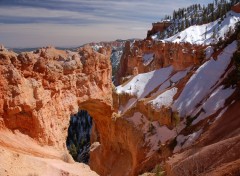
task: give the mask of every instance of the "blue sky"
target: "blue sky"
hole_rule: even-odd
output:
[[[89,42],[108,41],[118,39],[141,38],[145,38],[148,29],[151,28],[151,23],[158,21],[167,14],[172,14],[172,11],[181,7],[185,7],[194,3],[206,4],[213,1],[211,0],[176,0],[172,1],[168,0],[146,0],[142,1],[136,0],[0,0],[0,43],[1,43],[8,47],[40,47],[50,45],[67,47],[74,46],[78,46]]]

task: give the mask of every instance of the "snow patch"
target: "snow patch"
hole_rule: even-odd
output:
[[[173,70],[173,68],[172,66],[168,66],[170,67],[163,68],[153,71],[146,73],[139,74],[135,76],[132,80],[125,85],[116,87],[116,92],[119,94],[123,93],[127,93],[131,95],[137,96],[138,99],[146,97],[148,94],[165,81],[169,78]]]
[[[172,105],[173,99],[173,98],[177,92],[178,89],[174,87],[170,89],[161,94],[154,99],[148,102],[152,104],[155,109],[159,109],[163,107],[168,107]]]
[[[225,113],[228,108],[228,106],[224,108],[215,119],[215,121],[219,119],[220,117],[221,119],[221,116]]]
[[[189,71],[190,71],[191,67],[187,68],[186,70],[180,71],[173,75],[170,80],[175,83],[179,81],[185,77]]]
[[[236,41],[234,41],[234,42],[227,46],[221,54],[219,55],[217,60],[211,59],[203,64],[190,79],[185,86],[183,90],[178,99],[174,102],[173,107],[174,110],[179,112],[181,117],[190,115],[192,112],[197,106],[208,94],[213,86],[217,83],[220,78],[224,73],[230,62],[233,54],[236,49],[237,45]]]
[[[186,70],[180,71],[176,73],[169,79],[162,84],[157,91],[151,94],[151,96],[153,96],[157,95],[169,87],[173,86],[173,84],[175,84],[185,77],[189,71],[190,71],[191,67],[187,68]]]
[[[148,65],[153,61],[154,57],[154,53],[147,53],[143,54],[143,65],[146,66]]]
[[[198,123],[198,122],[215,113],[220,109],[224,107],[225,101],[226,99],[232,95],[235,90],[236,89],[227,88],[229,89],[225,89],[223,88],[225,87],[221,86],[216,90],[215,90],[203,105],[202,108],[204,111],[194,120],[192,124],[194,125]]]
[[[206,59],[210,59],[210,58],[214,52],[213,47],[212,46],[208,46],[205,51],[206,57]]]
[[[203,131],[201,128],[199,131],[193,133],[188,135],[189,136],[179,135],[177,136],[176,141],[177,139],[177,144],[174,149],[173,152],[174,153],[175,153],[181,150],[182,149],[186,148],[190,146],[199,138]]]
[[[219,40],[220,36],[222,39],[228,31],[230,27],[233,29],[238,21],[240,21],[240,14],[232,11],[231,11],[226,14],[226,18],[219,24],[219,19],[213,22],[207,24],[190,26],[190,27],[175,35],[165,40],[169,42],[174,42],[179,43],[184,42],[188,42],[192,44],[203,44],[207,45],[215,43]],[[215,38],[212,37],[215,32]]]
[[[177,134],[175,129],[171,130],[169,129],[165,126],[160,126],[158,121],[156,121],[150,122],[144,115],[139,112],[135,112],[133,116],[126,119],[131,122],[140,130],[145,134],[145,144],[147,144],[150,148],[149,152],[146,157],[150,157],[156,151],[160,148],[161,143],[164,143],[171,139],[173,139]]]

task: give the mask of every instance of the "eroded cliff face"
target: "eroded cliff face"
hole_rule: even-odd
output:
[[[89,46],[82,49],[77,53],[62,51],[49,47],[38,50],[33,53],[22,53],[18,55],[10,52],[1,52],[1,94],[2,98],[1,107],[1,127],[13,130],[18,130],[37,140],[42,144],[52,145],[61,149],[65,148],[65,143],[70,114],[77,112],[82,103],[88,104],[89,101],[95,102],[101,106],[107,106],[104,109],[110,110],[112,101],[111,92],[112,88],[111,79],[111,67],[109,59],[110,50],[103,49],[98,53],[94,52]],[[91,108],[88,110],[91,112]]]
[[[118,72],[117,78],[117,84],[120,84],[124,82],[128,76],[135,75],[151,71],[171,65],[173,65],[175,70],[182,70],[190,66],[199,65],[204,57],[203,51],[206,46],[196,45],[192,45],[188,43],[168,43],[162,41],[146,40],[141,40],[139,41],[135,41],[130,47],[130,42],[126,42],[124,52],[120,64],[120,68]]]
[[[239,141],[239,127],[240,122],[238,118],[239,110],[235,109],[239,103],[239,87],[235,85],[231,86],[227,86],[227,82],[232,81],[231,74],[235,69],[232,60],[233,55],[239,48],[239,44],[233,40],[220,49],[216,53],[211,46],[205,48],[206,56],[194,64],[193,60],[186,64],[169,59],[165,63],[171,63],[148,72],[142,69],[140,74],[131,73],[131,67],[124,67],[133,61],[137,68],[142,68],[144,58],[141,57],[137,63],[135,57],[126,57],[126,63],[121,70],[129,76],[126,80],[123,79],[124,83],[115,88],[113,101],[119,116],[129,122],[143,136],[144,156],[137,168],[138,174],[153,169],[155,165],[162,168],[167,175],[175,176],[190,175],[223,175],[227,173],[239,174]],[[185,55],[186,58],[192,58],[191,52]],[[150,58],[149,67],[155,58],[154,57]],[[149,54],[148,51],[141,54],[142,55]],[[125,53],[131,53],[131,48]]]
[[[150,30],[148,30],[147,35],[147,39],[150,39],[152,35],[153,35],[159,32],[162,32],[166,29],[171,25],[171,22],[165,21],[161,21],[163,22],[152,23],[152,29]]]
[[[79,108],[88,110],[88,111],[94,119],[101,140],[99,142],[104,144],[103,140],[108,138],[102,135],[109,133],[102,131],[109,131],[107,124],[111,121],[112,109],[112,97],[111,64],[109,59],[111,52],[109,48],[101,48],[97,53],[90,47],[86,46],[77,52],[61,51],[51,47],[42,48],[34,52],[17,54],[6,50],[0,51],[0,120],[0,125],[1,131],[8,130],[14,132],[19,132],[32,138],[42,146],[50,146],[57,150],[66,152],[66,141],[67,131],[69,123],[70,115],[77,112]],[[22,148],[13,144],[12,148]],[[30,150],[21,149],[26,153]]]
[[[73,163],[66,150],[66,141],[67,129],[69,124],[70,114],[76,113],[80,109],[87,110],[93,119],[94,124],[91,136],[90,160],[89,167],[100,175],[127,176],[134,176],[152,170],[158,163],[164,163],[167,171],[170,175],[176,175],[179,167],[186,166],[191,160],[180,161],[167,157],[174,156],[181,158],[189,155],[185,153],[178,155],[174,154],[183,152],[194,144],[201,136],[206,138],[209,124],[218,124],[218,119],[231,111],[231,106],[238,102],[234,96],[238,95],[234,87],[224,87],[223,83],[233,69],[231,58],[237,47],[238,42],[234,41],[219,52],[206,57],[201,61],[205,64],[200,65],[200,50],[204,47],[186,44],[155,43],[151,41],[138,41],[131,46],[128,42],[121,64],[120,78],[130,75],[127,81],[115,88],[112,84],[111,77],[110,48],[101,48],[98,53],[90,47],[86,46],[75,52],[57,50],[51,47],[43,48],[33,52],[17,54],[4,49],[0,51],[0,149],[0,159],[4,160],[10,155],[9,165],[1,165],[0,169],[17,176],[18,170],[12,173],[11,166],[12,161],[16,159],[22,162],[20,172],[24,172],[25,166],[31,161],[41,164],[41,170],[36,173],[41,174],[49,165],[61,173],[71,174],[80,172],[70,168],[75,168],[74,164],[58,163],[61,160]],[[228,146],[235,151],[234,144],[239,138],[239,130],[233,130],[231,136],[224,136],[232,143]],[[211,146],[207,153],[201,145],[208,145],[212,144],[205,139],[200,143],[202,157],[212,150]],[[142,45],[141,50],[134,47]],[[212,167],[212,161],[207,166]],[[221,160],[220,164],[227,164]],[[236,160],[233,156],[231,162]],[[181,48],[178,53],[176,48]],[[171,55],[171,49],[175,50]],[[222,152],[224,148],[219,147]],[[30,169],[36,167],[31,165]]]
[[[0,94],[1,98],[0,103],[0,124],[1,129],[0,146],[5,150],[16,151],[24,158],[23,153],[34,157],[47,158],[62,160],[69,162],[73,162],[66,149],[66,139],[70,116],[70,114],[76,113],[80,109],[87,110],[93,119],[94,125],[91,137],[90,159],[89,164],[92,170],[96,171],[99,175],[135,175],[146,166],[141,162],[146,161],[146,154],[145,150],[148,148],[144,143],[144,134],[135,129],[133,125],[119,115],[113,107],[112,92],[113,88],[111,77],[110,49],[106,48],[100,48],[99,52],[94,51],[91,47],[87,46],[80,48],[77,52],[63,51],[50,47],[43,48],[34,52],[22,53],[18,55],[12,51],[2,50],[0,53]],[[6,166],[2,166],[2,170],[6,168],[7,172],[17,176],[17,171],[13,174]],[[48,152],[38,148],[38,146],[48,147]],[[11,141],[16,141],[23,135],[23,140],[18,143]],[[12,140],[6,140],[5,136],[11,136]],[[26,146],[26,141],[29,141],[29,147]],[[43,170],[36,173],[41,174]],[[20,171],[24,172],[24,168]],[[43,167],[46,167],[46,162]]]

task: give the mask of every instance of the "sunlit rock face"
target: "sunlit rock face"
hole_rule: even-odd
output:
[[[147,40],[140,40],[133,43],[126,42],[123,54],[121,59],[119,68],[118,72],[116,76],[116,84],[120,84],[124,82],[129,76],[136,75],[136,73],[143,73],[151,71],[171,65],[173,65],[175,70],[182,70],[190,66],[197,65],[201,62],[204,57],[204,46],[198,45],[194,45],[187,43],[173,43],[161,41]]]
[[[216,53],[216,60],[209,57],[205,59],[202,65],[192,57],[192,49],[186,52],[186,60],[176,58],[178,53],[172,54],[173,60],[167,56],[160,64],[156,54],[146,47],[147,52],[141,53],[141,58],[137,60],[134,54],[131,61],[130,57],[124,58],[120,69],[125,76],[130,76],[128,81],[117,87],[113,86],[112,81],[110,57],[111,52],[109,48],[100,48],[97,52],[87,45],[75,52],[57,50],[52,47],[43,48],[33,52],[17,54],[6,50],[0,51],[0,134],[7,130],[11,135],[29,139],[40,146],[37,147],[26,147],[21,140],[12,140],[7,144],[2,141],[9,141],[9,136],[0,135],[0,147],[7,146],[9,150],[20,151],[25,154],[69,162],[73,162],[67,150],[68,146],[75,160],[87,162],[92,170],[96,171],[99,175],[128,176],[134,176],[153,169],[158,164],[166,160],[175,153],[186,149],[196,142],[214,120],[225,113],[224,105],[229,106],[236,101],[233,97],[236,88],[224,88],[222,84],[232,67],[231,57],[236,48],[236,42],[233,42],[220,53]],[[75,122],[82,135],[90,141],[90,149],[83,148],[83,153],[90,153],[89,160],[85,155],[77,154],[78,150],[71,145],[75,141],[84,143],[77,134],[73,132],[70,125]],[[86,110],[92,118],[92,128],[89,118],[84,118],[89,127],[84,129],[84,125],[74,115],[81,109]],[[128,42],[129,51],[126,50],[124,56],[129,52],[138,51],[132,49]],[[43,147],[50,151],[54,150],[53,154],[43,151]],[[170,163],[168,167],[168,173],[173,172]],[[168,44],[167,49],[171,46],[180,47],[180,45]],[[155,45],[154,43],[152,48],[157,48],[163,44]],[[143,41],[144,47],[148,46],[147,41]],[[67,139],[68,130],[72,139]],[[173,161],[173,165],[178,164]],[[1,169],[5,167],[0,165]]]
[[[67,150],[66,143],[68,129],[70,121],[70,116],[76,113],[81,109],[87,110],[92,119],[93,123],[92,131],[90,139],[91,143],[89,166],[100,175],[136,175],[139,169],[144,167],[140,162],[145,160],[145,147],[142,142],[142,134],[135,130],[133,126],[124,119],[119,117],[114,111],[112,97],[112,71],[110,59],[111,50],[108,48],[100,48],[97,53],[90,46],[86,46],[75,52],[58,50],[52,47],[47,47],[31,52],[18,54],[5,50],[0,52],[0,125],[1,131],[8,130],[26,135],[38,143],[39,145],[49,147],[57,151],[65,151],[64,155],[56,153],[53,155],[41,155],[41,151],[35,148],[34,152],[28,149],[24,149],[24,152],[33,155],[39,154],[44,157],[64,158],[68,158],[66,154]],[[19,148],[19,144],[11,146],[13,148]]]
[[[86,46],[77,52],[66,51],[58,50],[52,47],[48,47],[32,52],[18,54],[5,50],[0,51],[0,126],[1,130],[5,130],[18,131],[34,139],[41,145],[50,146],[58,150],[66,151],[66,144],[67,132],[69,124],[70,115],[77,113],[79,109],[86,109],[94,118],[94,122],[99,126],[98,130],[102,141],[107,138],[101,136],[108,127],[106,122],[111,121],[112,107],[112,86],[111,75],[112,71],[109,57],[112,51],[108,48],[102,48],[97,52],[90,47]]]
[[[1,118],[4,126],[10,129],[17,129],[26,134],[36,139],[41,143],[56,146],[60,148],[65,148],[65,143],[70,114],[77,112],[81,103],[96,99],[111,106],[111,66],[108,58],[111,51],[101,48],[101,53],[95,52],[89,47],[82,48],[78,53],[58,50],[52,47],[48,47],[29,53],[22,53],[18,55],[10,52],[1,52],[2,56],[1,61],[1,92],[3,99],[1,110]]]

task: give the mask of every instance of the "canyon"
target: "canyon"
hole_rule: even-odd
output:
[[[187,29],[169,39],[161,40],[145,39],[132,42],[126,41],[124,49],[116,76],[116,87],[112,81],[111,47],[107,45],[103,47],[95,47],[88,45],[79,48],[75,51],[59,50],[51,46],[38,49],[31,52],[23,52],[19,54],[0,46],[0,162],[0,175],[72,175],[133,176],[143,174],[148,175],[161,174],[153,170],[160,167],[161,173],[172,176],[179,175],[216,175],[239,174],[240,157],[240,140],[239,81],[235,84],[231,84],[232,80],[231,75],[236,68],[232,59],[235,53],[239,51],[239,37],[226,38],[226,44],[216,49],[216,43],[205,43],[212,40],[212,28],[205,34],[205,26],[195,27],[196,31],[192,29]],[[86,110],[92,118],[93,124],[91,135],[91,140],[89,166],[82,163],[76,163],[68,152],[66,144],[67,133],[71,115],[76,114],[80,110]],[[226,17],[219,32],[223,37],[227,31],[224,26],[235,25],[240,19],[240,14],[230,12]],[[197,31],[199,38],[190,36]],[[208,28],[218,22],[207,24]],[[152,171],[156,173],[144,173]],[[200,41],[200,37],[205,38]]]
[[[1,147],[3,147],[3,151],[7,150],[14,155],[17,154],[20,158],[26,155],[36,157],[61,160],[72,163],[73,161],[66,148],[66,138],[70,115],[76,113],[80,109],[87,110],[93,118],[94,123],[94,127],[91,138],[92,145],[89,164],[92,169],[101,175],[135,175],[141,167],[139,161],[145,160],[144,151],[144,143],[141,142],[142,136],[126,120],[119,118],[113,107],[112,93],[113,87],[111,79],[111,64],[109,58],[111,52],[109,48],[100,48],[98,52],[94,51],[90,46],[85,46],[77,52],[63,51],[50,47],[42,48],[34,52],[30,52],[18,54],[4,49],[1,52]],[[6,166],[2,165],[1,171],[5,171],[11,175],[17,175],[22,172],[27,172],[24,167],[20,166],[19,170],[8,170]],[[37,170],[34,166],[31,170],[38,174],[42,175],[43,170]],[[27,164],[22,161],[21,164]],[[12,140],[5,140],[9,138]]]

